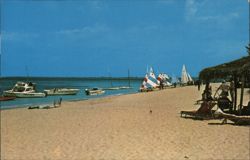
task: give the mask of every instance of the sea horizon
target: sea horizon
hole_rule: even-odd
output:
[[[107,80],[114,79],[125,80],[129,79],[134,80],[132,79],[139,80],[137,79],[142,79],[145,77],[137,76],[128,77],[124,76],[85,76],[87,77],[83,76],[2,76],[1,75],[0,80],[2,79],[6,80],[11,79],[9,80],[16,79],[27,79],[25,80],[30,79],[78,79],[76,80],[81,79],[87,80],[96,79],[103,79]]]

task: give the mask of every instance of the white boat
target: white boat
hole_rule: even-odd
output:
[[[117,87],[112,87],[108,88],[104,88],[103,90],[119,90],[121,88]]]
[[[160,73],[157,78],[159,86],[160,84],[160,87],[162,82],[162,87],[168,87],[172,85],[171,81],[170,83],[170,78],[167,74],[163,73]]]
[[[142,92],[152,91],[154,90],[158,90],[159,88],[158,80],[157,80],[153,71],[152,67],[151,66],[149,73],[146,73],[145,77],[139,90]]]
[[[39,93],[35,91],[35,84],[30,82],[27,83],[23,82],[17,82],[14,87],[10,90],[5,91],[3,92],[3,96],[8,97],[14,97],[12,96],[19,98],[35,98],[44,97],[47,95],[44,93],[39,92],[41,93]]]
[[[86,96],[87,95],[96,95],[103,94],[106,92],[104,90],[97,88],[93,88],[91,89],[85,89]]]
[[[119,89],[132,89],[132,87],[128,86],[120,86]]]
[[[43,91],[48,95],[76,95],[79,91],[79,89],[75,89],[63,88],[55,88],[51,89],[47,89]]]

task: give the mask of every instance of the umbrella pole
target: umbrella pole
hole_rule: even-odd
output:
[[[245,76],[246,75],[242,74],[241,81],[242,82],[241,89],[240,102],[239,114],[241,115],[241,112],[243,104],[243,100],[244,90],[245,80]]]
[[[232,110],[236,111],[237,103],[237,87],[238,81],[236,76],[234,74],[234,98],[233,96],[234,100],[234,109]]]

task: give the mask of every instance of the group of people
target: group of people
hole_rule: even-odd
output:
[[[217,89],[213,98],[212,95],[212,89],[211,85],[208,84],[202,94],[202,100],[209,101],[213,100],[217,100],[218,102],[218,107],[222,109],[222,110],[227,109],[232,110],[233,105],[232,104],[234,103],[235,91],[234,93],[235,84],[233,80],[230,81],[230,84],[226,83],[226,82],[224,79],[221,84]],[[215,96],[218,95],[217,99]],[[198,91],[199,89],[199,84],[198,86]],[[229,92],[230,94],[230,99],[229,96]]]

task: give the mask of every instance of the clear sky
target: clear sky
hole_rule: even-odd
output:
[[[17,0],[1,0],[1,32],[2,76],[26,76],[27,71],[30,76],[127,76],[127,70],[130,69],[131,76],[144,76],[147,66],[152,66],[156,72],[164,72],[170,75],[180,76],[182,65],[186,64],[187,71],[193,76],[197,76],[202,68],[233,60],[247,55],[245,47],[249,42],[249,3],[245,0],[106,0],[64,0],[60,1],[50,0],[41,1]]]

